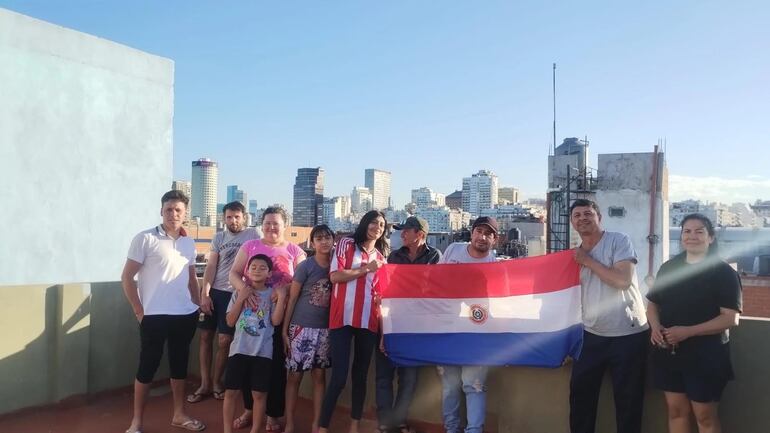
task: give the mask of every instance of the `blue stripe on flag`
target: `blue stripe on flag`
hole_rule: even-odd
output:
[[[436,365],[515,365],[559,368],[567,355],[577,359],[582,348],[583,324],[578,324],[563,330],[538,333],[463,333],[417,334],[410,333],[388,334],[384,336],[387,354],[395,364],[403,366]]]

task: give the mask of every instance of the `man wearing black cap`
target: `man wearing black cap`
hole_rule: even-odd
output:
[[[380,432],[407,433],[411,431],[407,423],[407,414],[416,386],[418,371],[417,367],[396,367],[387,356],[381,340],[380,349],[376,354],[376,396],[377,412]],[[439,250],[426,244],[426,239],[429,229],[427,221],[421,217],[411,216],[400,224],[395,224],[393,228],[400,231],[402,247],[390,253],[387,262],[391,264],[437,264],[442,256]],[[398,388],[394,401],[393,388],[393,382],[396,371],[398,372]]]
[[[483,431],[486,409],[486,379],[488,371],[488,366],[439,366],[438,370],[442,385],[442,411],[445,429],[447,433],[460,433],[461,420],[460,415],[460,407],[463,392],[465,394],[467,423],[464,433],[479,433]],[[496,258],[494,250],[499,228],[496,219],[492,217],[479,217],[473,222],[470,243],[455,242],[448,247],[439,263],[481,263],[494,262]]]

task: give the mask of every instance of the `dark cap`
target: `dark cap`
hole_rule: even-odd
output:
[[[402,223],[393,225],[393,228],[397,230],[409,229],[413,229],[427,233],[429,233],[429,227],[428,222],[424,219],[420,217],[414,216],[410,216]]]
[[[472,230],[479,226],[484,225],[488,226],[497,235],[499,228],[497,220],[493,217],[482,216],[476,219],[472,226]]]

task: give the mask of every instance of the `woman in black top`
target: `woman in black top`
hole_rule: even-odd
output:
[[[738,324],[741,307],[741,286],[737,273],[717,256],[714,229],[710,219],[700,214],[689,214],[683,220],[681,238],[684,251],[662,265],[657,275],[654,287],[648,295],[649,301],[647,315],[651,329],[651,341],[658,348],[653,355],[653,376],[655,388],[663,389],[667,405],[669,433],[690,433],[690,414],[694,413],[700,433],[717,433],[721,431],[717,408],[723,389],[733,375],[729,352],[729,328]]]

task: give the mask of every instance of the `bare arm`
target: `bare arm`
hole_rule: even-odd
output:
[[[589,269],[598,276],[600,280],[614,288],[622,290],[628,289],[632,283],[635,270],[635,264],[629,260],[624,260],[616,263],[611,267],[607,267],[593,258],[581,248],[579,247],[575,249],[575,261],[579,264]]]
[[[288,339],[288,332],[291,318],[293,315],[296,304],[300,294],[302,284],[296,281],[292,281],[289,291],[285,314],[283,322],[282,333],[285,340]]]
[[[659,316],[658,305],[650,301],[647,306],[647,317],[651,330],[651,340],[652,344],[656,345],[661,346],[666,344],[665,338],[662,333],[662,327],[660,323]]]
[[[189,275],[188,288],[191,296],[191,300],[195,305],[200,306],[201,302],[201,292],[196,273],[195,265],[188,266]]]
[[[241,248],[238,252],[235,258],[232,266],[229,273],[229,281],[231,285],[235,291],[243,290],[246,286],[246,284],[243,280],[243,271],[245,267],[247,259],[245,250]]]
[[[368,262],[365,266],[355,269],[344,269],[331,272],[329,278],[332,283],[342,283],[354,280],[370,272],[375,272],[385,263],[375,260]]]
[[[122,272],[121,279],[123,290],[126,297],[138,321],[141,322],[144,315],[143,307],[139,298],[137,285],[134,279],[135,276],[141,268],[142,264],[131,259],[127,259]]]
[[[688,326],[676,326],[664,329],[662,334],[666,337],[666,341],[671,344],[677,344],[691,337],[718,334],[731,327],[738,325],[740,312],[726,308],[720,308],[720,314],[716,317],[708,321],[696,325]]]
[[[226,322],[229,327],[234,327],[238,319],[243,308],[243,305],[247,297],[247,290],[244,288],[238,290],[234,304],[226,314]]]
[[[210,296],[210,290],[213,284],[214,279],[216,276],[216,272],[218,264],[219,254],[212,251],[210,251],[208,260],[204,271],[203,280],[203,285],[201,293],[201,301],[200,306],[202,311],[207,314],[211,314],[212,310],[212,302]]]
[[[287,295],[285,289],[281,288],[276,290],[277,295],[277,300],[275,304],[273,312],[271,316],[271,321],[274,327],[280,325],[284,317],[286,306],[287,300],[286,302]]]

